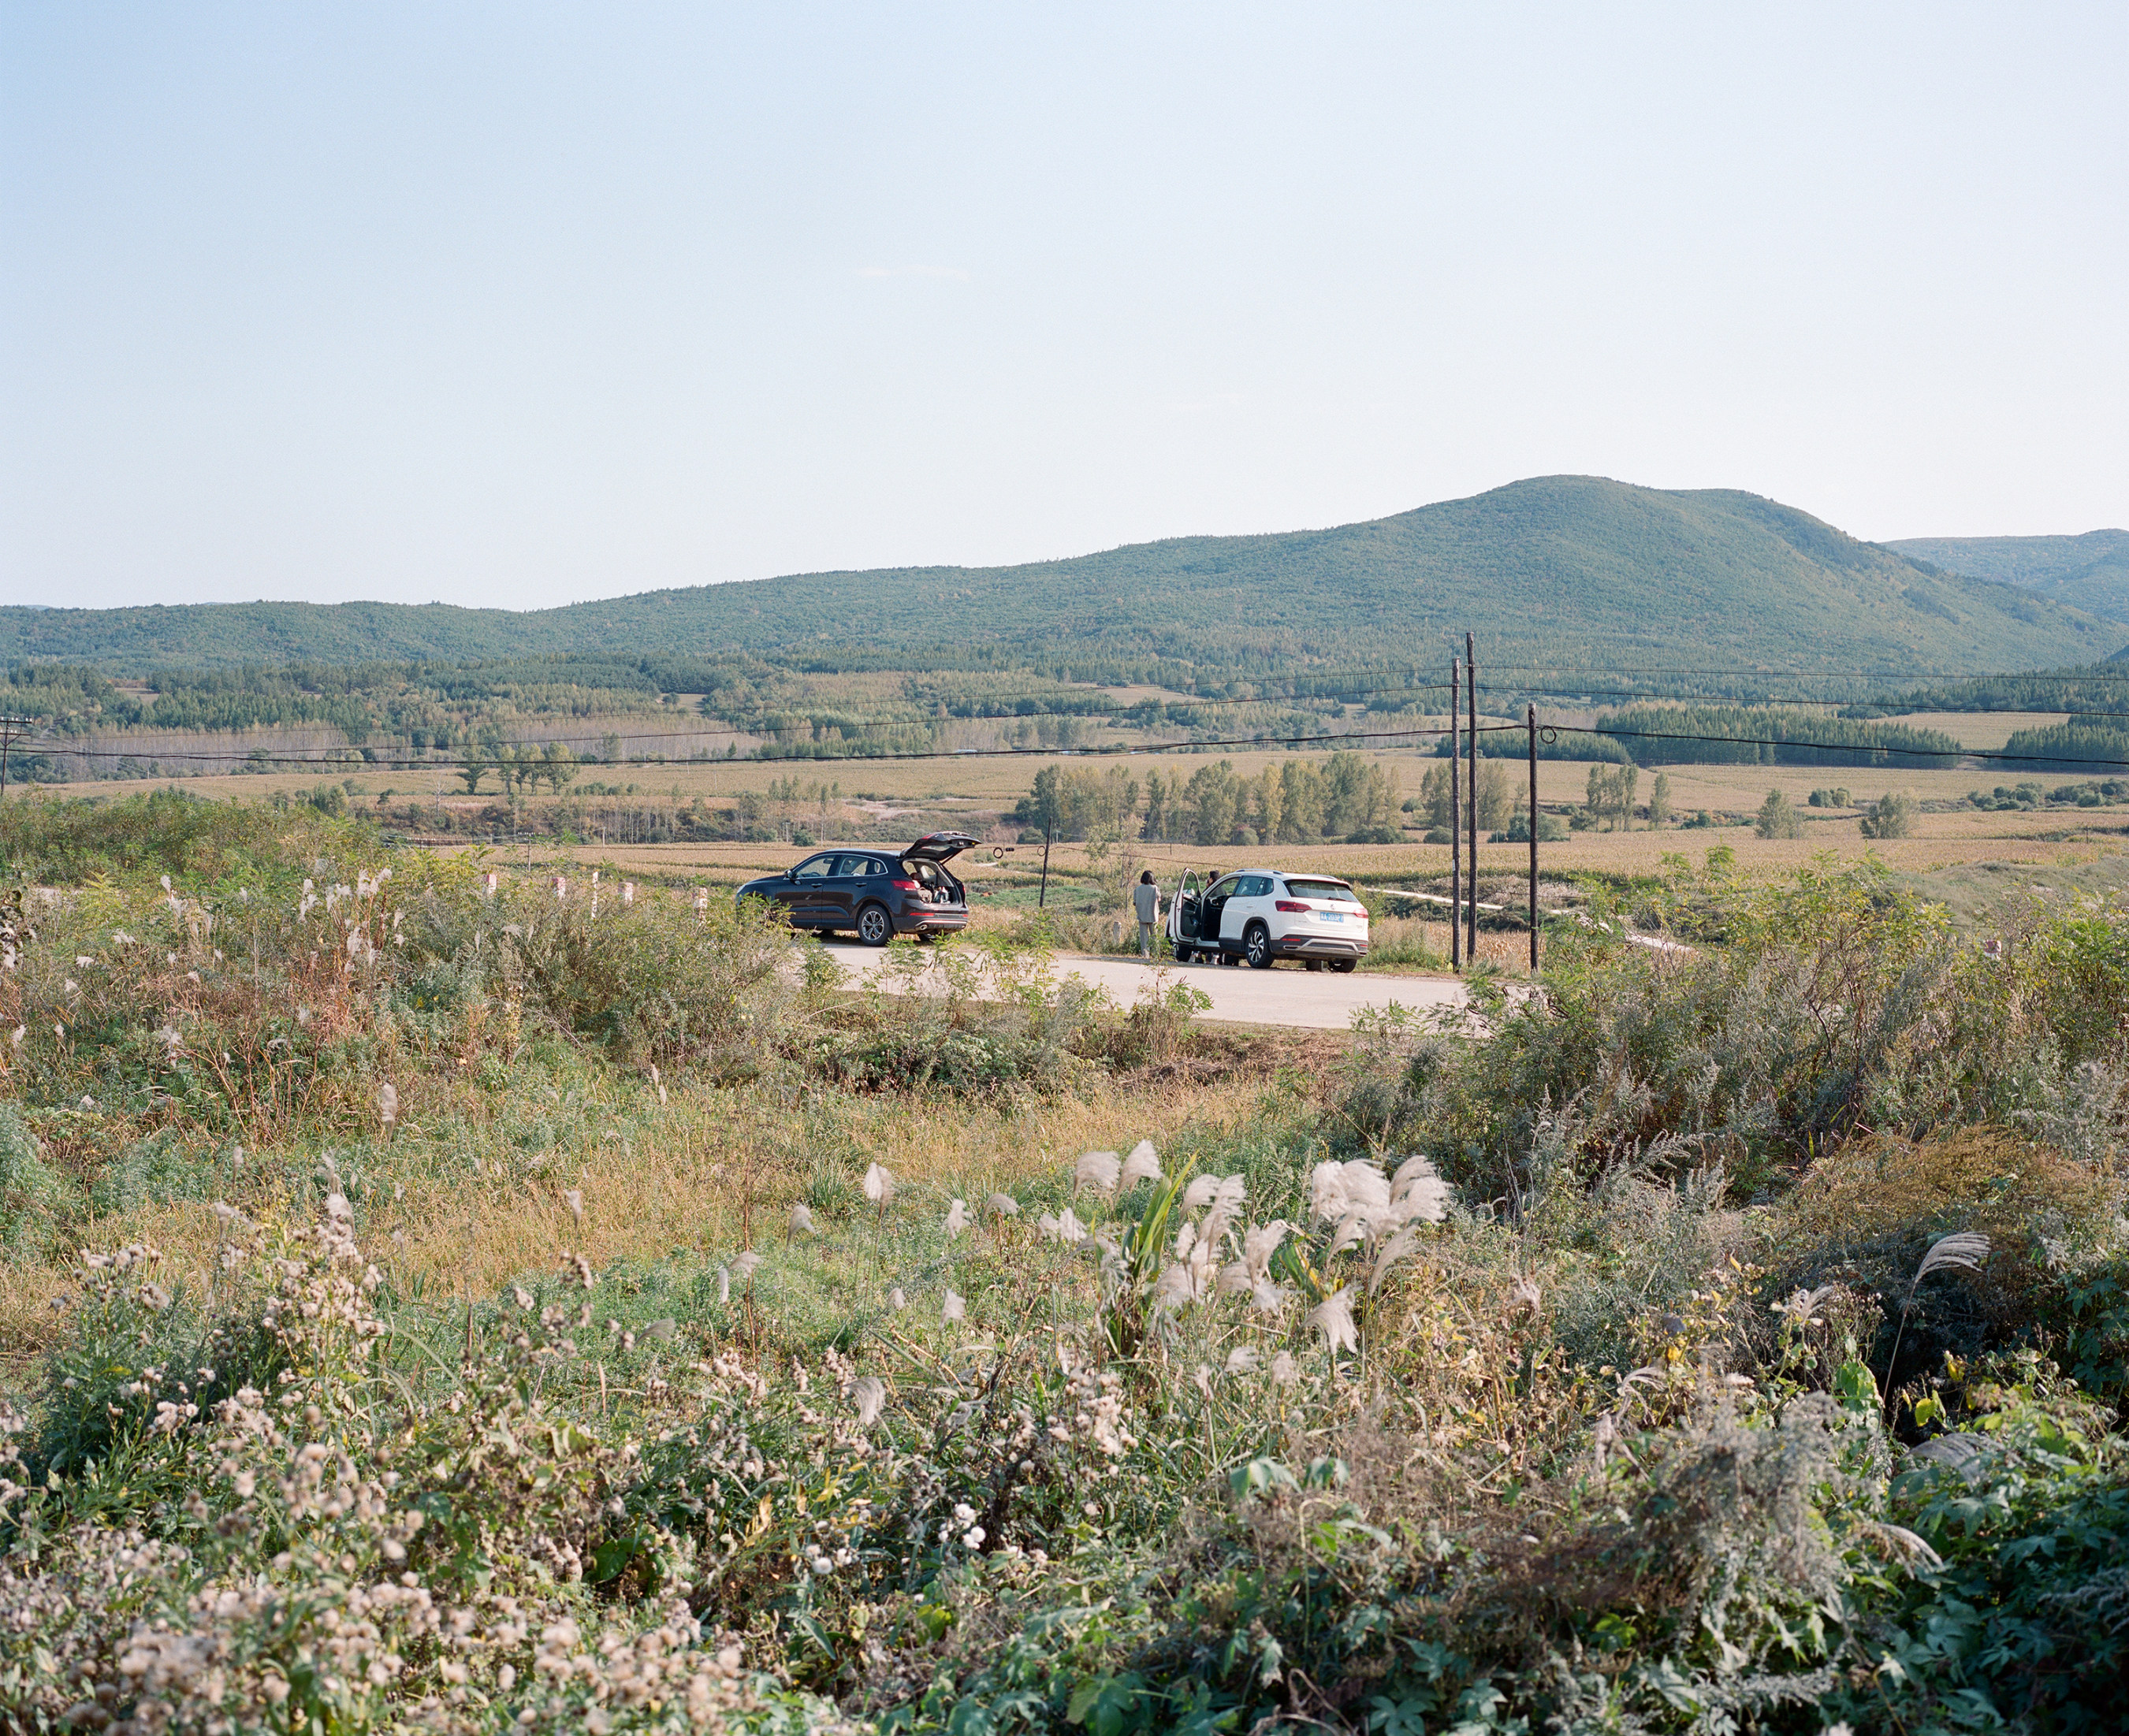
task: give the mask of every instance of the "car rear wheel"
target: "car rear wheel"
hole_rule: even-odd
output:
[[[857,917],[857,932],[859,939],[865,944],[876,948],[886,946],[893,937],[893,923],[885,908],[876,903],[869,903],[861,909]]]
[[[1350,958],[1346,958],[1330,961],[1329,967],[1332,971],[1341,973],[1351,973],[1355,970],[1358,960]]]
[[[1174,955],[1176,961],[1182,964],[1188,964],[1193,961],[1194,954],[1190,947],[1178,942],[1174,947]]]
[[[1253,922],[1246,929],[1244,938],[1245,955],[1250,968],[1259,970],[1269,969],[1274,961],[1268,928],[1261,922]]]

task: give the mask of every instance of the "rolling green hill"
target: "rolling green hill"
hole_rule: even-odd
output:
[[[824,666],[950,667],[1012,659],[1169,657],[1241,671],[1447,661],[1453,635],[1475,630],[1488,668],[1579,670],[1662,666],[1969,673],[2093,662],[2120,649],[2125,629],[2017,587],[1936,572],[1774,502],[1735,491],[1660,492],[1595,478],[1538,478],[1367,523],[1280,535],[1178,539],[1022,567],[831,573],[674,590],[522,613],[424,606],[258,603],[111,610],[0,608],[0,659],[61,657],[115,668],[407,658],[467,659],[588,651],[689,656],[744,650]]]
[[[1967,577],[2018,585],[2055,602],[2114,620],[2129,622],[2129,530],[2107,528],[2076,535],[1958,539],[1911,539],[1888,543],[1884,546]]]

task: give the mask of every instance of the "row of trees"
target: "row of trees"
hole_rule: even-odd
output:
[[[479,794],[481,782],[492,771],[511,793],[536,792],[541,783],[546,782],[556,796],[579,775],[582,763],[567,744],[550,741],[544,745],[506,742],[490,735],[483,739],[456,770],[469,794]]]
[[[1402,835],[1396,772],[1357,753],[1336,753],[1324,760],[1291,759],[1245,777],[1226,759],[1200,766],[1190,774],[1150,773],[1143,787],[1121,768],[1045,767],[1011,816],[1017,823],[1061,839],[1140,838],[1209,846]]]

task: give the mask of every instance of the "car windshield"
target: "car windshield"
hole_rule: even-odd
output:
[[[1288,877],[1286,882],[1289,896],[1299,899],[1308,899],[1359,906],[1361,901],[1351,887],[1343,883],[1326,879],[1304,879]]]

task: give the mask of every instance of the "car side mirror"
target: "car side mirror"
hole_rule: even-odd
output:
[[[795,868],[788,868],[782,873],[781,878],[786,881],[791,881],[795,879]]]

